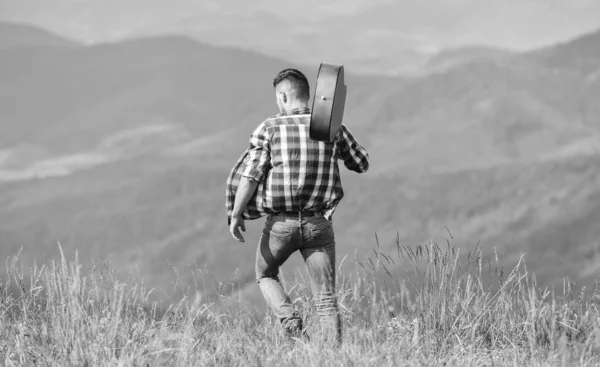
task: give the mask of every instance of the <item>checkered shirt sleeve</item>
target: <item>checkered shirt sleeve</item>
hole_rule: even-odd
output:
[[[367,171],[369,167],[369,157],[368,153],[356,140],[348,128],[342,124],[340,131],[337,136],[336,146],[338,150],[338,156],[343,162],[346,168],[359,173],[363,173]]]
[[[249,147],[239,158],[232,169],[226,183],[226,206],[228,221],[228,225],[230,225],[234,206],[236,193],[240,184],[244,167],[246,167],[251,156]],[[246,207],[242,213],[242,218],[249,220],[257,219],[267,214],[263,209],[261,205],[261,200],[264,190],[264,181],[258,184],[257,188]],[[261,177],[265,174],[262,172],[257,175]]]
[[[248,157],[242,175],[259,182],[262,180],[264,172],[268,169],[270,162],[270,153],[269,138],[265,126],[265,122],[262,122],[251,135],[250,138],[248,152]]]

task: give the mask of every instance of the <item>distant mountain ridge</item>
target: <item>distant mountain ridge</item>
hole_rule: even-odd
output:
[[[409,74],[420,74],[422,69],[426,71],[441,71],[469,62],[479,60],[503,60],[512,56],[522,54],[538,63],[549,67],[563,65],[569,58],[562,59],[554,54],[564,55],[568,53],[581,63],[591,62],[590,68],[597,66],[594,60],[598,55],[598,48],[600,28],[565,42],[554,44],[535,50],[520,53],[495,47],[473,45],[442,49],[429,55],[421,54],[405,49],[390,50],[391,53],[402,53],[405,57],[397,58],[399,62],[406,64],[405,71]],[[0,49],[18,46],[50,46],[81,47],[82,45],[74,41],[67,40],[61,37],[37,27],[25,24],[0,22]],[[187,38],[183,36],[157,36],[141,39],[163,39],[169,42],[177,43]],[[403,74],[398,69],[400,65],[394,65],[391,61],[387,63],[391,74]],[[361,61],[356,61],[362,70],[369,62],[375,62],[374,58],[366,58]],[[141,41],[139,39],[118,42],[125,44]],[[415,62],[407,63],[403,60],[407,57]],[[385,75],[385,72],[375,72],[375,75]],[[236,49],[236,47],[229,44],[228,48]],[[219,47],[211,41],[210,46]],[[246,48],[242,52],[252,52]],[[334,27],[332,31],[340,31]]]
[[[53,47],[81,47],[82,45],[74,41],[70,41],[64,38],[37,27],[16,23],[10,23],[0,22],[0,50],[16,47],[40,47],[44,46]]]
[[[548,68],[560,68],[577,69],[587,72],[600,70],[600,29],[577,38],[560,44],[526,53],[526,57],[532,58],[537,62]]]
[[[426,70],[430,72],[438,72],[447,70],[466,63],[484,60],[492,60],[499,61],[511,57],[513,52],[499,48],[471,46],[472,47],[464,47],[442,50],[431,57],[426,64]]]
[[[142,5],[140,1],[124,3],[120,0],[90,1],[45,0],[34,5],[31,1],[9,0],[0,12],[0,19],[29,21],[64,35],[72,35],[86,44],[121,41],[125,38],[156,36],[166,34],[184,34],[206,43],[250,50],[258,50],[262,53],[302,65],[313,65],[323,61],[339,62],[362,74],[394,75],[413,74],[422,68],[435,51],[471,45],[487,45],[516,50],[526,50],[548,45],[599,27],[600,3],[592,0],[556,1],[550,6],[545,1],[449,1],[431,0],[409,1],[382,1],[352,0],[328,2],[305,0],[301,5],[273,0],[256,0],[251,3],[235,1],[184,1],[175,6],[167,1],[158,1]]]

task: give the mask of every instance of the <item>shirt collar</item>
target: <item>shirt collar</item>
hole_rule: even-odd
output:
[[[296,108],[289,111],[287,113],[285,112],[280,113],[278,116],[298,115],[301,114],[310,114],[311,112],[310,108],[306,107],[302,107],[304,108]]]

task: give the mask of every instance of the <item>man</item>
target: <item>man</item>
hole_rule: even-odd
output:
[[[337,160],[341,159],[347,168],[358,173],[367,172],[369,165],[369,155],[343,124],[339,132],[332,143],[316,141],[309,138],[310,112],[308,105],[310,97],[308,81],[302,73],[295,69],[284,69],[274,79],[273,84],[280,113],[262,122],[251,135],[248,149],[235,165],[228,180],[227,193],[227,204],[230,232],[237,241],[245,242],[240,230],[245,231],[244,219],[255,219],[266,215],[267,219],[257,249],[255,266],[256,278],[266,302],[289,334],[299,336],[303,330],[302,320],[293,307],[278,278],[279,268],[296,249],[300,251],[307,266],[316,306],[326,338],[341,343],[341,325],[335,292],[335,239],[331,221],[334,210],[343,196]]]

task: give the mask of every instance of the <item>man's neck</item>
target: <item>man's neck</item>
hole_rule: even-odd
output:
[[[308,104],[308,102],[304,102],[304,101],[302,102],[292,103],[289,109],[288,109],[284,112],[288,113],[295,110],[301,109],[305,109],[309,107]]]

